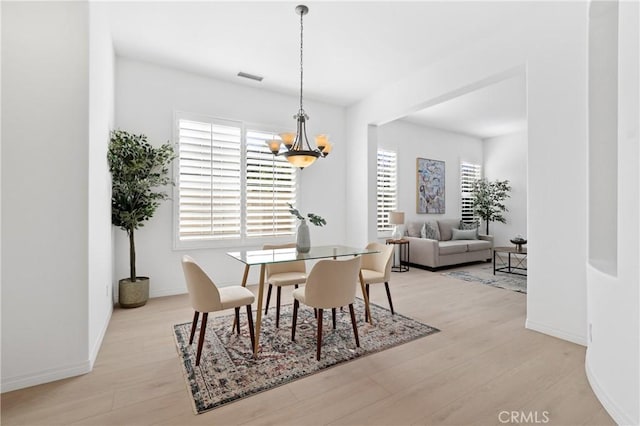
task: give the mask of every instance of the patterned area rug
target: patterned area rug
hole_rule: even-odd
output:
[[[461,270],[442,273],[444,275],[470,282],[476,282],[491,286],[510,290],[527,294],[527,277],[519,275],[500,272],[496,272],[496,275],[493,275],[493,266],[476,268],[466,270]]]
[[[241,335],[232,334],[233,315],[214,318],[210,317],[200,365],[195,367],[198,333],[192,345],[188,345],[191,323],[173,325],[175,338],[187,385],[192,394],[195,413],[199,414],[239,399],[259,393],[315,373],[327,368],[435,333],[439,330],[399,314],[391,315],[390,311],[371,303],[374,326],[364,322],[363,303],[357,298],[355,306],[361,348],[356,348],[348,307],[337,311],[337,328],[333,331],[330,310],[324,313],[321,361],[316,361],[316,335],[317,323],[311,308],[300,305],[295,343],[291,341],[292,304],[281,306],[280,329],[275,329],[275,307],[263,319],[260,342],[261,351],[257,360],[253,359],[248,328],[245,315],[241,314]]]

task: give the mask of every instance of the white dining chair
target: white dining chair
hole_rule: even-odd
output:
[[[255,299],[254,294],[243,286],[231,286],[218,288],[202,268],[189,255],[184,255],[182,259],[182,265],[191,304],[195,312],[191,329],[189,344],[192,344],[196,330],[199,314],[203,313],[200,328],[196,359],[196,366],[200,365],[201,354],[206,332],[208,313],[231,309],[235,309],[236,331],[240,334],[239,310],[241,306],[246,306],[252,351],[255,347],[255,340],[251,305]]]
[[[354,303],[362,257],[358,256],[348,260],[321,260],[316,263],[308,275],[305,287],[293,291],[294,302],[292,326],[292,341],[295,341],[298,308],[300,303],[313,307],[317,310],[317,342],[316,359],[320,361],[322,338],[323,309],[333,309],[347,305],[349,306],[352,325],[357,347],[360,347],[359,339],[353,304]]]
[[[266,304],[264,313],[267,314],[271,297],[272,289],[275,285],[276,289],[276,329],[279,325],[281,299],[281,291],[283,286],[287,286],[294,285],[297,290],[300,284],[304,284],[307,278],[305,261],[299,261],[289,262],[266,264],[266,281],[268,285]],[[296,245],[295,243],[277,245],[271,244],[267,244],[263,246],[263,250],[282,249],[295,249]]]
[[[389,285],[391,274],[392,258],[394,245],[387,245],[375,242],[371,242],[365,248],[378,251],[378,253],[365,255],[362,260],[361,269],[367,295],[369,297],[369,284],[384,283],[390,308],[392,315],[395,314],[391,297]]]

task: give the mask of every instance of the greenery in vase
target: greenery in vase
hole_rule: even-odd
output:
[[[169,174],[169,167],[171,162],[175,157],[173,146],[167,143],[157,148],[148,143],[146,135],[136,135],[120,130],[111,132],[111,138],[107,156],[109,167],[112,177],[112,223],[127,232],[129,238],[130,256],[130,282],[136,282],[136,260],[134,232],[153,216],[161,201],[168,199],[168,194],[160,188],[172,183]]]
[[[506,220],[502,213],[508,211],[503,202],[507,198],[511,196],[507,193],[511,190],[508,180],[491,182],[486,179],[479,179],[474,182],[472,191],[473,197],[473,205],[474,213],[486,222],[486,233],[489,234],[489,223],[494,221],[506,223]]]
[[[307,216],[310,222],[315,225],[320,227],[326,225],[326,220],[319,216],[313,213],[309,213]],[[297,219],[301,220],[305,220],[305,217],[300,213],[298,209],[294,208],[292,204],[288,203],[289,207],[289,211],[292,215],[296,216]]]

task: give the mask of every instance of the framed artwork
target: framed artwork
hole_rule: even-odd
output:
[[[416,200],[416,205],[417,213],[422,213],[445,214],[445,161],[417,158],[416,170],[417,180],[416,189],[417,193]]]

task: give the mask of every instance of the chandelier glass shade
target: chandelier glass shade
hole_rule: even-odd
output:
[[[309,118],[303,107],[303,16],[308,13],[308,7],[304,5],[298,5],[295,10],[300,17],[300,104],[298,113],[293,117],[296,121],[296,133],[280,133],[280,140],[276,139],[265,141],[269,148],[274,155],[282,155],[294,166],[302,169],[309,166],[314,163],[316,159],[327,156],[332,151],[332,145],[327,135],[322,134],[315,137],[316,147],[312,148],[308,140],[306,132],[306,123]],[[286,149],[280,152],[281,145]]]

